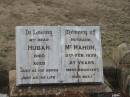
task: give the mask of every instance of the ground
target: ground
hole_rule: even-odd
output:
[[[112,48],[118,45],[123,42],[127,42],[130,43],[130,32],[129,34],[130,28],[130,1],[128,0],[0,0],[0,70],[10,70],[15,69],[15,27],[19,25],[71,25],[101,25],[102,39],[103,55],[105,59],[108,63],[104,63],[104,65],[108,65],[113,62],[111,62],[111,58]]]

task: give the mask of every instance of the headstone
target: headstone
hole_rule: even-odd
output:
[[[98,26],[17,26],[16,29],[16,74],[17,86],[21,85],[36,84],[48,84],[75,83],[79,83],[98,82],[103,83],[103,76],[102,55],[101,40],[100,31],[100,27]]]

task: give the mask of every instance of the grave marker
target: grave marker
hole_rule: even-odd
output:
[[[46,84],[67,83],[78,83],[97,82],[103,82],[103,75],[102,56],[101,41],[100,30],[99,26],[17,26],[16,29],[16,76],[17,86],[27,84]]]

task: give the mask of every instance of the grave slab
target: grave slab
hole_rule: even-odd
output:
[[[111,93],[112,91],[105,83],[103,84],[66,84],[58,85],[60,84],[50,85],[38,85],[22,86],[16,86],[16,70],[13,70],[9,72],[9,81],[10,93],[10,97],[89,97],[89,94],[94,93]]]

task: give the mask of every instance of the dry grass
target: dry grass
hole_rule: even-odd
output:
[[[130,1],[128,0],[0,0],[0,70],[10,70],[15,68],[15,26],[20,25],[100,25],[101,27],[102,35],[103,55],[106,59],[110,59],[111,61],[111,56],[112,48],[118,45],[123,42],[127,42],[130,43]]]

